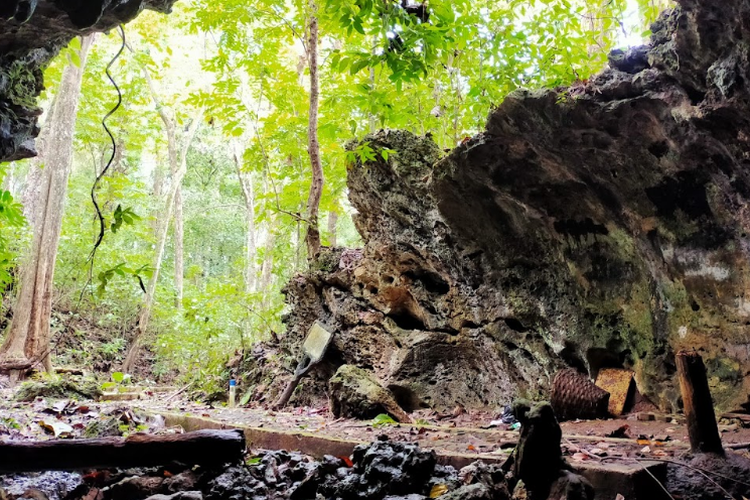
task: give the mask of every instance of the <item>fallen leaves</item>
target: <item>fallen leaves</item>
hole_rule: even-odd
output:
[[[55,438],[59,438],[64,439],[73,437],[73,427],[63,422],[57,421],[43,421],[45,420],[37,422],[43,429],[49,433],[53,434]]]
[[[624,424],[617,429],[606,435],[606,437],[615,438],[631,439],[632,437],[630,430],[630,426],[628,424]]]
[[[429,497],[429,498],[434,499],[439,497],[448,492],[448,486],[444,484],[438,484],[433,486],[430,492]]]

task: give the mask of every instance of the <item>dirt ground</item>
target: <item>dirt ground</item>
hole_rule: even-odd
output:
[[[519,439],[519,431],[512,425],[500,423],[498,413],[459,410],[446,415],[423,409],[412,414],[413,424],[378,421],[357,421],[333,418],[326,407],[291,408],[287,411],[275,412],[262,407],[230,408],[180,400],[175,388],[162,388],[162,392],[147,388],[139,392],[140,398],[130,401],[85,401],[37,399],[28,403],[15,402],[9,389],[0,389],[0,441],[11,440],[124,436],[139,432],[160,434],[184,432],[182,426],[172,424],[171,415],[177,415],[213,425],[242,426],[296,437],[290,443],[300,443],[307,437],[337,440],[352,445],[379,442],[385,437],[391,442],[406,446],[416,443],[422,450],[434,450],[438,457],[448,457],[447,463],[459,468],[478,460],[488,463],[504,462]],[[562,449],[573,468],[593,470],[611,465],[641,470],[644,464],[655,461],[667,462],[669,473],[662,479],[676,498],[726,498],[723,490],[717,489],[706,496],[706,484],[702,475],[684,464],[691,464],[686,427],[681,416],[640,415],[632,414],[619,419],[563,422]],[[731,419],[720,419],[720,428],[725,446],[736,451],[728,462],[698,466],[709,468],[731,478],[742,477],[750,462],[750,428],[745,427],[748,418],[737,416]],[[76,474],[49,472],[41,475],[0,476],[0,490],[25,494],[32,479],[34,488],[45,486],[46,498],[53,500],[67,498],[67,493],[54,494],[56,490],[81,480]],[[257,449],[249,449],[249,462],[268,461],[267,452]],[[306,448],[301,445],[296,451],[314,455],[319,448],[313,450],[308,442]],[[245,484],[244,471],[232,484]],[[331,460],[345,461],[344,454]],[[144,482],[154,475],[146,474]],[[457,458],[460,465],[451,460]]]
[[[145,390],[137,400],[116,402],[68,402],[39,400],[29,403],[12,402],[10,390],[0,390],[0,439],[50,439],[56,437],[83,437],[99,429],[91,429],[93,422],[112,424],[114,416],[114,433],[151,432],[177,432],[181,429],[166,429],[163,420],[152,415],[163,411],[211,419],[231,425],[240,425],[284,432],[298,432],[330,437],[360,443],[373,441],[377,436],[386,435],[394,441],[415,442],[422,447],[445,453],[498,457],[508,454],[517,441],[518,431],[498,421],[499,415],[488,412],[465,411],[444,415],[428,410],[421,410],[412,414],[413,424],[378,423],[371,421],[357,421],[333,418],[326,407],[314,408],[291,408],[287,411],[275,412],[260,407],[248,408],[229,408],[179,400],[170,393]],[[656,415],[660,420],[642,421],[634,414],[618,419],[563,422],[563,449],[571,462],[629,459],[669,459],[685,453],[688,448],[687,430],[680,416],[673,417]],[[721,419],[720,428],[725,445],[735,447],[737,452],[747,454],[750,447],[750,431],[739,419]]]

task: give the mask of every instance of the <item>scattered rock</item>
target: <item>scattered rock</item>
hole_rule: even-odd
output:
[[[4,492],[8,498],[16,498],[24,496],[25,492],[32,490],[41,491],[48,500],[61,500],[66,498],[82,484],[82,479],[80,474],[67,472],[55,471],[50,471],[38,474],[18,475],[0,475],[0,496]],[[0,498],[6,499],[5,495]]]
[[[254,477],[247,468],[241,467],[233,467],[224,472],[208,483],[206,496],[206,500],[263,500],[270,499],[267,486],[259,480]]]
[[[432,451],[422,450],[414,444],[398,443],[387,441],[377,441],[367,446],[363,445],[356,447],[352,455],[353,469],[341,479],[330,480],[323,484],[320,492],[327,498],[334,498],[338,500],[353,500],[361,498],[380,500],[388,496],[427,495],[431,488],[429,484],[435,472],[450,476],[455,474],[455,470],[446,468],[436,469],[436,454]]]
[[[203,500],[203,494],[199,491],[181,491],[183,492],[178,492],[171,495],[160,494],[152,495],[144,500]]]
[[[155,495],[161,492],[162,485],[164,481],[164,477],[144,476],[133,476],[124,479],[108,487],[102,489],[103,500],[131,500],[135,498],[142,498]]]

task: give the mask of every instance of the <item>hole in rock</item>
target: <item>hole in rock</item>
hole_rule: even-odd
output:
[[[407,387],[395,384],[392,384],[387,387],[392,393],[396,401],[403,410],[407,412],[412,412],[421,408],[429,406],[422,402],[415,392]]]
[[[447,294],[450,290],[450,286],[439,274],[425,270],[418,270],[414,271],[410,271],[404,274],[413,280],[421,282],[427,291],[438,294],[443,295]]]
[[[705,98],[705,92],[700,91],[689,86],[686,86],[685,89],[687,94],[691,101],[691,104],[696,105],[703,101]]]
[[[668,177],[655,186],[646,189],[646,194],[650,201],[656,206],[658,215],[671,217],[679,209],[692,219],[696,219],[705,216],[711,216],[712,212],[707,198],[706,187],[707,179],[704,173],[693,171],[679,173],[674,177]]]
[[[651,154],[657,158],[662,158],[669,150],[669,146],[666,141],[660,141],[652,144],[648,146],[648,150]]]
[[[576,347],[570,342],[566,342],[564,348],[560,351],[559,355],[566,364],[580,372],[585,373],[587,372],[584,361],[581,358],[576,351]]]
[[[518,349],[518,346],[514,343],[512,342],[506,341],[502,343],[509,352]]]
[[[466,328],[473,329],[478,327],[479,325],[472,321],[468,319],[462,319],[462,320],[460,328]]]
[[[391,312],[388,316],[395,322],[398,327],[404,330],[424,330],[426,329],[423,321],[413,315],[408,310],[403,309]]]
[[[597,235],[608,235],[609,233],[608,229],[602,224],[596,224],[591,218],[587,217],[582,220],[566,219],[568,220],[556,220],[553,225],[555,230],[558,234],[579,238],[592,234]]]
[[[589,374],[592,379],[595,379],[601,369],[606,368],[624,368],[623,364],[625,353],[618,353],[608,349],[602,348],[589,348],[586,354],[586,357],[589,368]]]
[[[523,325],[518,319],[514,318],[505,318],[504,321],[507,326],[511,329],[517,332],[522,333],[527,332],[528,328]]]

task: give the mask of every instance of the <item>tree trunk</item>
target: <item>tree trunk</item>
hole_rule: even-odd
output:
[[[36,144],[40,155],[33,159],[25,179],[25,184],[21,198],[23,208],[23,212],[28,224],[32,229],[36,227],[37,223],[37,218],[42,211],[39,206],[45,201],[41,191],[44,185],[45,171],[43,167],[44,157],[44,153],[48,148],[54,113],[57,101],[57,93],[53,98],[42,128],[39,135],[36,140]]]
[[[211,467],[240,462],[246,450],[246,441],[242,430],[200,430],[181,434],[153,435],[135,434],[127,438],[109,437],[89,439],[4,442],[0,444],[0,473],[16,473],[37,471],[145,467],[167,465],[174,462]]]
[[[245,220],[246,224],[245,237],[245,262],[243,275],[244,277],[244,288],[246,292],[252,292],[255,290],[256,278],[256,272],[255,261],[257,250],[256,240],[255,207],[254,186],[251,174],[242,170],[242,161],[243,153],[240,148],[236,148],[234,159],[235,161],[235,168],[239,183],[242,191],[245,210]]]
[[[152,267],[153,271],[139,316],[136,331],[122,368],[123,372],[128,373],[132,372],[136,362],[142,335],[146,332],[150,320],[150,316],[167,238],[169,225],[177,194],[187,170],[187,152],[200,122],[201,113],[199,110],[194,117],[183,140],[182,149],[179,156],[179,166],[174,172],[170,189],[168,193],[163,212],[160,217],[161,221],[157,238],[157,245]],[[172,150],[176,159],[178,146],[175,133],[176,123],[167,117],[164,121],[169,140],[170,162],[173,157]]]
[[[328,213],[328,221],[329,245],[333,248],[337,246],[337,232],[338,212],[335,210],[333,210]]]
[[[159,164],[159,160],[157,156],[157,164],[154,169],[153,178],[153,197],[160,198],[163,194],[164,183],[165,177],[164,170]]]
[[[181,195],[181,184],[187,170],[187,153],[199,125],[202,111],[198,110],[192,118],[183,138],[181,146],[178,142],[176,131],[177,125],[176,119],[167,113],[160,101],[152,80],[147,70],[142,68],[146,80],[158,113],[164,125],[167,136],[170,168],[172,175],[170,189],[167,195],[163,211],[159,218],[156,250],[152,263],[153,272],[149,281],[143,303],[138,317],[137,326],[127,355],[121,369],[125,373],[133,372],[139,351],[141,339],[147,330],[149,322],[166,243],[170,221],[176,204],[178,191]]]
[[[264,258],[262,265],[260,276],[260,281],[258,289],[263,293],[262,306],[262,310],[267,310],[270,306],[270,290],[273,284],[273,280],[274,250],[277,236],[276,231],[276,215],[272,214],[269,219],[267,235],[265,243]]]
[[[40,357],[46,370],[51,371],[51,359],[49,355],[50,323],[54,269],[62,222],[67,183],[71,167],[73,151],[73,138],[82,80],[88,50],[93,42],[93,35],[82,38],[79,66],[69,62],[64,71],[50,119],[47,124],[48,132],[44,149],[40,154],[44,167],[38,178],[41,183],[33,217],[34,232],[30,254],[23,267],[20,287],[9,332],[0,350],[0,359],[7,361],[20,361]],[[14,372],[13,379],[20,375]],[[32,179],[38,176],[32,172]]]
[[[373,110],[373,106],[371,105],[368,119],[369,127],[369,131],[372,135],[376,132],[377,126],[377,117]],[[374,94],[376,81],[375,76],[375,69],[371,66],[369,70],[370,91],[371,95],[373,92]]]
[[[682,351],[675,356],[677,370],[681,391],[691,447],[691,451],[695,452],[724,454],[723,447],[715,416],[714,409],[707,378],[705,366],[699,353]]]
[[[174,269],[175,273],[174,277],[175,293],[175,305],[178,310],[182,308],[184,288],[184,231],[183,202],[181,185],[178,185],[175,193],[174,220]]]
[[[318,7],[317,0],[308,0],[308,30],[307,53],[310,76],[310,90],[308,136],[308,150],[311,167],[311,184],[307,204],[307,230],[305,238],[309,260],[317,260],[321,244],[318,222],[319,208],[324,182],[318,134],[319,86],[318,55],[318,40],[319,36],[318,21]]]

